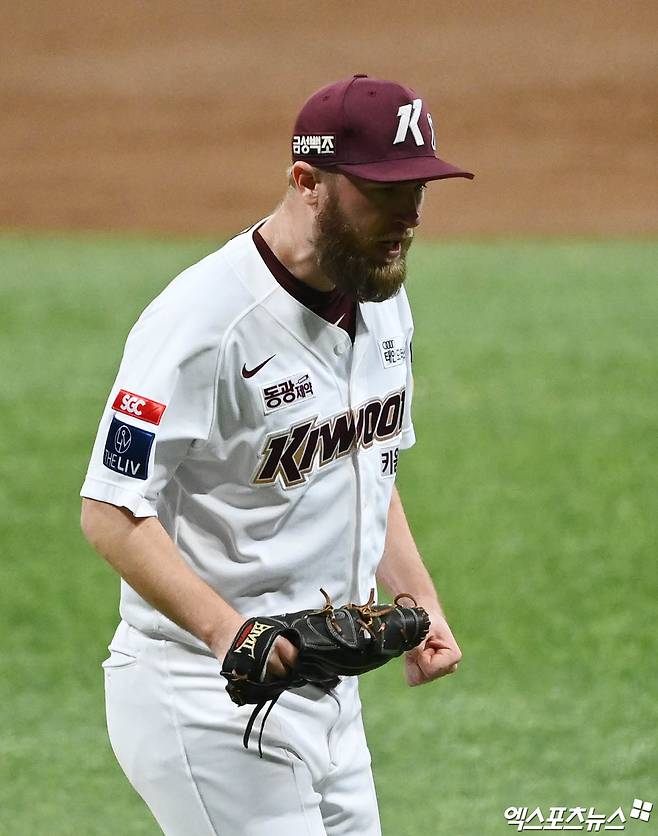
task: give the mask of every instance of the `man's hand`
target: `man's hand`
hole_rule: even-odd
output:
[[[412,536],[397,489],[393,487],[388,516],[386,539],[383,555],[377,570],[377,581],[393,597],[403,592],[411,594],[420,606],[424,607],[430,618],[430,627],[427,636],[418,646],[405,654],[405,677],[410,686],[420,685],[454,672],[462,656],[458,645],[443,614],[433,581],[421,558]]]
[[[273,646],[267,662],[267,671],[266,678],[269,682],[273,679],[285,678],[294,667],[299,651],[285,636],[278,636]],[[245,617],[234,611],[232,617],[228,619],[221,625],[222,629],[218,633],[211,644],[211,648],[220,662],[223,660],[237,632],[245,621]]]
[[[275,642],[268,660],[267,667],[267,678],[283,678],[287,677],[295,665],[299,652],[298,648],[283,636],[278,636]]]
[[[418,646],[405,654],[405,675],[407,682],[410,686],[418,686],[454,672],[457,668],[462,656],[460,649],[445,619],[437,613],[432,613],[430,629],[426,639]]]

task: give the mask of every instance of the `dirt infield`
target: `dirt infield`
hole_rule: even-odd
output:
[[[424,226],[431,235],[524,234],[576,235],[655,234],[658,230],[655,178],[656,33],[658,29],[658,6],[650,2],[555,0],[548,2],[359,2],[223,2],[212,0],[101,3],[96,0],[23,0],[4,9],[0,48],[0,226],[48,229],[84,228],[214,234],[236,231],[271,210],[283,190],[292,121],[302,100],[320,85],[356,72],[403,80],[423,94],[433,113],[441,155],[478,173],[476,181],[444,181],[431,189]]]

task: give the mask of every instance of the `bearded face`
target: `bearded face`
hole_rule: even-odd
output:
[[[355,231],[354,225],[350,223],[340,204],[339,198],[333,183],[328,183],[326,202],[316,216],[316,229],[315,248],[318,267],[327,278],[338,288],[360,302],[380,302],[390,298],[399,292],[406,278],[406,254],[413,239],[413,233],[409,229],[400,242],[399,253],[393,256],[388,255],[380,237],[369,236]]]

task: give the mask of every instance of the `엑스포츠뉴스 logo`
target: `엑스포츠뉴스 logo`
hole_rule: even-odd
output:
[[[582,831],[586,832],[621,831],[625,830],[627,817],[621,805],[611,813],[599,812],[591,805],[579,805],[572,807],[555,805],[548,808],[521,806],[508,807],[504,812],[504,817],[508,825],[515,827],[517,832],[545,830],[556,831]],[[645,822],[649,822],[654,803],[636,798],[628,814],[628,818]]]

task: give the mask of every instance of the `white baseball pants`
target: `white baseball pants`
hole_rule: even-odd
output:
[[[248,751],[241,740],[253,706],[236,707],[228,697],[216,658],[186,645],[148,637],[122,620],[109,647],[111,656],[104,662],[108,730],[112,748],[129,781],[146,802],[166,836],[381,836],[375,792],[363,727],[356,678],[345,679],[331,696],[311,686],[283,694],[267,719],[262,740],[263,758],[259,759],[257,742],[261,713],[253,729]]]

